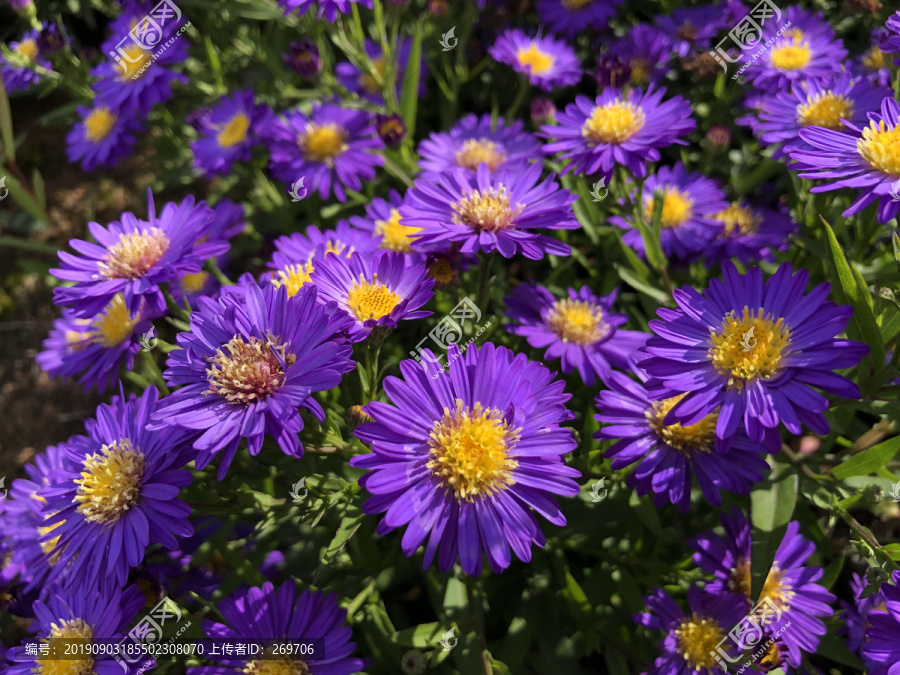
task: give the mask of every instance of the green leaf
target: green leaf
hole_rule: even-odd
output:
[[[642,238],[648,262],[654,268],[658,270],[665,269],[667,265],[667,261],[660,245],[658,234],[654,234],[651,228],[646,225],[640,218],[635,220]]]
[[[825,568],[823,576],[819,583],[829,591],[839,576],[842,569],[845,558],[842,555],[836,558]]]
[[[797,476],[788,465],[769,457],[772,474],[751,492],[751,512],[752,534],[751,557],[751,604],[755,606],[775,557],[776,552],[782,540],[796,503],[798,484]]]
[[[15,162],[15,144],[13,132],[11,112],[8,97],[4,85],[0,81],[0,143],[2,143],[2,153],[0,153],[0,157],[6,156],[11,162]]]
[[[861,672],[865,669],[864,665],[857,656],[850,652],[844,644],[844,641],[831,633],[828,633],[820,642],[816,651],[817,656],[822,656],[843,665],[854,668],[857,672]]]
[[[839,283],[833,289],[838,301],[843,304],[850,304],[854,310],[853,318],[870,350],[870,354],[875,371],[883,369],[885,358],[885,347],[874,315],[870,304],[868,288],[864,285],[860,286],[855,275],[842,250],[833,230],[827,221],[820,216],[825,228],[831,255],[832,269]]]
[[[643,281],[632,272],[625,267],[619,264],[613,263],[614,268],[621,279],[637,290],[641,291],[661,304],[666,305],[671,305],[672,299],[670,295],[663,291],[652,286],[647,282]]]
[[[882,551],[890,557],[890,559],[896,561],[900,561],[900,543],[892,543],[882,547]]]
[[[421,62],[422,44],[424,29],[424,23],[420,20],[417,25],[413,36],[412,43],[406,66],[406,73],[401,94],[400,111],[406,130],[406,138],[411,140],[415,132]]]
[[[440,642],[443,636],[453,629],[454,633],[454,637],[459,637],[459,631],[454,624],[443,624],[439,622],[431,622],[433,623],[422,624],[393,633],[388,639],[392,642],[398,644],[418,648],[433,648],[436,646],[440,647]]]
[[[900,436],[896,436],[855,455],[845,462],[831,469],[830,474],[839,480],[843,480],[848,477],[871,474],[884,467],[890,462],[900,449]]]

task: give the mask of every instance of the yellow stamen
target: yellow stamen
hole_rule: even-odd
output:
[[[481,163],[486,163],[492,172],[507,160],[507,153],[500,145],[486,138],[464,140],[462,149],[455,154],[456,165],[475,171]]]
[[[770,52],[770,61],[773,67],[786,71],[794,71],[799,70],[807,66],[812,57],[812,52],[807,41],[801,37],[792,34],[787,40],[783,40],[778,46],[772,48]]]
[[[797,106],[797,120],[803,126],[816,126],[836,130],[844,129],[840,119],[851,119],[854,109],[853,102],[841,95],[836,95],[831,92],[826,92],[807,97],[807,103]]]
[[[755,378],[770,378],[780,371],[782,359],[790,353],[791,335],[790,328],[785,325],[783,317],[773,321],[771,315],[765,315],[762,308],[753,313],[745,306],[742,316],[737,317],[734,311],[728,313],[723,319],[722,329],[718,332],[711,331],[709,342],[709,356],[717,371],[730,376],[728,387],[742,388],[744,383]]]
[[[423,229],[418,227],[402,225],[399,210],[391,208],[389,220],[375,220],[375,235],[381,237],[380,248],[395,251],[407,253],[411,251],[411,244],[418,238],[413,235]]]
[[[135,326],[138,322],[138,317],[132,317],[126,308],[123,294],[117,294],[106,308],[92,320],[90,331],[93,340],[105,347],[112,347],[120,344],[132,335]]]
[[[562,0],[562,4],[566,9],[573,10],[579,10],[591,4],[595,0]]]
[[[740,236],[744,236],[755,233],[758,229],[762,222],[761,218],[753,212],[750,208],[743,206],[738,202],[733,202],[724,210],[716,214],[713,218],[722,222],[725,236],[730,238],[736,230]]]
[[[880,70],[886,67],[884,53],[877,47],[873,47],[863,55],[862,61],[867,70],[874,71]]]
[[[304,130],[298,137],[297,142],[307,160],[324,163],[329,166],[333,166],[334,159],[348,149],[346,129],[334,123],[315,124],[311,122],[306,125]]]
[[[725,634],[723,629],[718,622],[711,618],[699,616],[694,612],[690,617],[686,617],[674,631],[678,650],[684,659],[688,668],[697,671],[705,668],[712,669],[717,663],[715,656],[717,647]]]
[[[709,453],[714,446],[715,432],[718,416],[718,411],[711,413],[695,424],[684,426],[680,423],[665,425],[664,420],[670,411],[678,402],[684,398],[685,394],[653,402],[651,406],[644,414],[659,439],[670,447],[687,455],[697,452]]]
[[[39,50],[36,41],[32,39],[27,39],[22,41],[16,46],[15,51],[29,60],[33,62],[39,53]]]
[[[505,186],[499,185],[483,192],[477,189],[470,192],[459,200],[450,204],[453,211],[452,222],[470,227],[477,230],[493,232],[509,228],[513,223],[514,219],[520,214],[524,207],[520,205],[513,206],[510,201],[510,196]]]
[[[693,200],[687,192],[683,192],[675,187],[665,187],[664,199],[661,220],[661,228],[672,229],[682,226],[693,216]],[[653,220],[655,202],[652,196],[645,200],[644,209],[644,218],[649,222]]]
[[[124,49],[125,53],[120,62],[125,64],[127,70],[123,73],[119,71],[119,80],[127,82],[132,81],[132,77],[138,73],[150,57],[150,53],[146,51],[136,44],[132,44]]]
[[[92,110],[84,121],[85,136],[87,140],[96,143],[105,139],[111,132],[117,120],[117,116],[108,109],[104,107],[99,107]]]
[[[546,324],[564,341],[582,345],[590,344],[604,338],[608,332],[608,327],[603,320],[603,309],[599,305],[586,301],[581,301],[565,298],[554,303],[545,320]]]
[[[780,568],[776,562],[771,567],[763,586],[759,601],[766,599],[770,600],[780,611],[787,611],[790,607],[790,603],[795,594],[791,587],[784,582],[785,573]],[[744,594],[749,600],[751,593],[751,568],[749,560],[739,559],[732,570],[726,586],[729,591],[736,594]],[[766,617],[768,623],[771,617]]]
[[[540,75],[545,73],[552,68],[555,61],[553,56],[539,49],[536,43],[532,42],[527,48],[519,47],[517,51],[517,59],[520,65],[530,68],[530,74]]]
[[[619,144],[629,139],[642,129],[646,121],[645,115],[642,109],[629,102],[618,100],[606,104],[596,106],[582,127],[582,135],[590,145],[596,145],[600,143]]]
[[[279,339],[270,335],[266,340],[251,336],[246,342],[242,336],[236,335],[219,349],[215,356],[208,359],[207,377],[210,387],[205,393],[217,394],[225,398],[229,403],[240,404],[251,404],[267,398],[281,387],[285,380],[285,368],[291,367],[296,361],[296,355],[286,351]]]
[[[35,675],[94,675],[94,660],[90,657],[83,659],[59,659],[53,660],[39,656],[31,672]],[[50,633],[46,638],[41,638],[41,642],[50,645],[50,639],[90,639],[94,637],[92,627],[80,618],[65,621],[61,620],[57,623],[52,623]]]
[[[400,296],[392,291],[385,285],[378,282],[377,274],[373,274],[373,279],[371,283],[360,277],[360,281],[353,286],[348,292],[347,304],[350,310],[360,321],[366,321],[370,319],[379,319],[389,314],[401,300]]]
[[[39,544],[43,553],[49,557],[49,562],[52,567],[59,559],[59,553],[53,554],[51,557],[51,553],[59,543],[60,535],[50,540]],[[41,538],[54,530],[64,524],[65,520],[49,525],[38,527],[38,532]],[[50,518],[53,514],[49,514],[45,517],[45,521]]]
[[[636,57],[631,59],[629,64],[630,70],[630,83],[636,85],[641,85],[645,84],[649,81],[649,77],[651,70],[651,65],[650,60],[642,57]]]
[[[377,80],[371,75],[367,73],[362,73],[358,79],[358,83],[369,95],[376,95],[381,93],[381,86]],[[380,81],[384,82],[384,76],[386,64],[384,57],[376,57],[372,61]]]
[[[226,124],[222,128],[217,137],[217,141],[221,147],[231,147],[243,142],[246,139],[250,124],[250,119],[243,113],[238,113]]]
[[[83,462],[82,478],[74,480],[79,486],[74,501],[79,503],[77,509],[89,521],[105,525],[114,523],[120,519],[126,511],[138,502],[144,469],[144,455],[139,449],[133,448],[129,439],[125,438],[111,444],[102,446],[100,453],[86,456]]]
[[[890,128],[883,119],[879,122],[870,122],[868,127],[863,129],[862,138],[857,141],[858,152],[874,169],[879,170],[889,175],[893,179],[900,178],[900,125]]]
[[[183,290],[188,293],[195,293],[201,291],[209,279],[209,273],[202,271],[197,273],[190,273],[186,274],[181,278],[180,283]]]
[[[287,289],[288,297],[294,297],[305,284],[310,282],[313,269],[312,263],[301,264],[289,265],[282,269],[276,272],[276,277],[272,279],[272,283],[277,287],[284,285]]]
[[[306,662],[300,659],[293,659],[274,656],[274,647],[269,647],[265,650],[268,658],[251,660],[246,662],[245,667],[237,671],[246,675],[310,675],[310,671]]]
[[[153,227],[148,230],[121,234],[118,243],[110,247],[104,261],[98,264],[98,268],[102,276],[109,279],[136,279],[146,274],[149,269],[153,267],[168,249],[170,242],[167,236],[158,228]]]

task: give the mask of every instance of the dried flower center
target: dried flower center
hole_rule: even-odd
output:
[[[29,60],[32,61],[38,56],[39,50],[36,41],[32,39],[27,39],[22,41],[16,46],[15,51]]]
[[[226,124],[222,128],[216,139],[221,147],[231,147],[243,142],[246,138],[250,125],[250,120],[248,116],[243,113],[238,113]]]
[[[711,331],[709,340],[710,346],[708,354],[717,371],[730,376],[728,387],[742,388],[744,382],[757,378],[770,378],[779,371],[782,359],[790,353],[791,331],[785,324],[782,316],[773,322],[771,315],[765,314],[762,308],[753,313],[745,306],[742,316],[737,317],[734,311],[727,313],[723,319],[722,329],[718,333]]]
[[[241,336],[236,335],[218,350],[215,356],[208,359],[207,377],[210,387],[206,392],[221,395],[230,403],[243,404],[247,405],[264,399],[278,390],[285,383],[285,370],[295,363],[296,355],[288,353],[278,338],[270,336],[265,340],[253,336],[246,340]]]
[[[313,271],[313,266],[311,262],[302,264],[289,265],[277,271],[275,276],[272,280],[273,285],[277,287],[284,286],[287,288],[288,297],[292,297],[297,294],[302,287],[311,280],[311,275]]]
[[[121,234],[118,243],[111,247],[105,257],[103,262],[98,263],[98,268],[102,276],[108,279],[136,279],[142,277],[155,265],[168,249],[170,242],[164,233],[155,226],[147,230]]]
[[[372,282],[367,281],[362,277],[348,292],[347,304],[350,310],[359,320],[364,322],[371,319],[379,319],[389,314],[401,300],[400,296],[392,291],[385,285],[379,282],[375,273]]]
[[[470,192],[459,200],[450,204],[453,211],[452,222],[470,227],[476,230],[492,232],[506,229],[512,226],[515,218],[524,210],[522,205],[512,206],[510,196],[505,186],[500,185],[488,189],[483,192],[477,189]]]
[[[715,432],[718,416],[718,411],[711,413],[695,424],[686,426],[677,422],[670,425],[664,424],[664,420],[670,411],[686,394],[681,394],[674,397],[652,402],[651,407],[645,411],[645,415],[651,427],[661,441],[674,449],[687,455],[697,452],[709,453],[714,445]]]
[[[436,280],[437,283],[444,285],[451,283],[456,277],[456,272],[453,266],[449,260],[445,258],[436,258],[428,264],[428,275]]]
[[[138,449],[132,447],[130,439],[125,438],[108,445],[102,446],[100,452],[84,458],[81,478],[74,481],[79,486],[74,500],[79,503],[77,510],[82,513],[87,521],[100,523],[105,525],[114,523],[120,519],[129,508],[137,503],[144,471],[144,454]]]
[[[629,139],[644,127],[646,119],[642,109],[629,102],[618,100],[600,106],[596,106],[582,128],[582,135],[592,146],[600,143],[619,144]]]
[[[124,49],[125,54],[119,63],[124,63],[127,71],[119,73],[119,79],[127,82],[132,80],[131,78],[142,68],[146,60],[150,57],[149,53],[136,44],[132,44]]]
[[[649,77],[651,70],[651,64],[648,58],[641,57],[631,58],[629,63],[630,73],[630,83],[640,85],[645,84],[649,81]]]
[[[690,617],[686,617],[674,631],[677,643],[677,649],[684,659],[688,670],[698,671],[705,668],[712,669],[716,664],[715,654],[719,643],[725,634],[718,622],[711,618],[700,616],[693,612]]]
[[[511,429],[502,412],[491,408],[486,409],[477,401],[471,409],[457,398],[455,410],[445,409],[441,420],[436,422],[431,432],[429,442],[431,458],[426,465],[448,490],[452,491],[458,500],[473,501],[475,497],[494,494],[514,483],[512,472],[519,464],[509,456],[519,439],[520,429]]]
[[[369,95],[378,95],[381,91],[381,87],[374,77],[367,73],[362,73],[358,79],[358,83]],[[373,65],[380,81],[384,81],[384,75],[386,64],[384,57],[379,57],[372,60]]]
[[[681,191],[674,187],[666,186],[665,191],[661,219],[661,227],[668,229],[678,228],[690,220],[693,214],[693,200],[688,193]],[[651,196],[645,200],[644,209],[644,217],[648,222],[652,221],[655,207],[655,199]]]
[[[462,149],[455,154],[456,165],[473,170],[477,169],[481,163],[485,163],[491,171],[495,170],[507,160],[507,153],[499,144],[486,138],[468,139],[463,143]]]
[[[713,218],[722,222],[725,236],[730,238],[735,232],[742,236],[750,235],[756,232],[761,224],[762,219],[749,208],[741,205],[737,202],[733,202],[724,210],[716,214]]]
[[[117,116],[108,109],[104,107],[98,107],[91,111],[84,121],[84,131],[86,139],[95,143],[102,141],[110,134],[117,120]]]
[[[872,167],[889,175],[893,178],[900,178],[900,126],[890,127],[882,120],[878,122],[871,121],[868,127],[863,130],[862,138],[857,141],[858,152]]]
[[[862,61],[864,65],[868,70],[875,71],[885,68],[885,60],[884,53],[877,47],[873,47],[863,55]]]
[[[799,70],[807,66],[812,57],[812,52],[807,41],[803,39],[802,35],[793,35],[770,51],[770,61],[772,66],[780,70],[789,71],[794,71]]]
[[[562,4],[566,9],[571,10],[579,10],[591,4],[595,0],[562,0]]]
[[[764,584],[760,598],[760,602],[766,599],[771,600],[773,604],[781,610],[786,612],[790,607],[790,602],[795,593],[788,584],[784,583],[785,572],[781,570],[776,562],[771,567]],[[745,595],[751,602],[751,568],[750,561],[742,558],[738,560],[727,581],[727,588],[732,593]]]
[[[541,50],[534,41],[527,48],[519,47],[517,51],[517,60],[520,65],[529,69],[530,74],[540,75],[545,73],[553,67],[555,61],[554,57],[550,54]]]
[[[310,161],[324,163],[330,167],[336,157],[348,149],[346,130],[338,124],[332,123],[316,124],[311,122],[306,125],[304,130],[298,137],[297,142],[306,159]]]
[[[854,109],[853,102],[841,95],[836,95],[832,92],[826,92],[807,97],[807,103],[797,107],[797,116],[799,123],[803,126],[817,126],[839,131],[844,127],[840,119],[851,119]]]
[[[189,273],[184,275],[179,282],[183,290],[188,293],[196,293],[202,290],[208,281],[209,279],[209,273],[202,271],[195,273]]]
[[[121,344],[132,335],[134,328],[138,321],[137,317],[133,318],[126,308],[123,294],[117,294],[106,308],[92,320],[89,332],[92,339],[105,347],[111,347]]]
[[[415,234],[420,232],[423,228],[403,225],[401,221],[401,217],[398,209],[391,209],[389,219],[375,221],[375,234],[381,237],[380,248],[400,252],[406,253],[411,251],[411,243],[416,240]]]
[[[84,659],[64,659],[52,660],[39,657],[31,671],[35,675],[94,675],[94,661],[91,657]],[[49,639],[90,639],[94,637],[92,628],[83,619],[74,619],[70,620],[61,620],[57,623],[52,623],[50,633],[46,638],[41,638],[42,643],[50,644]]]
[[[609,327],[603,319],[603,309],[598,305],[588,301],[580,301],[567,298],[556,301],[546,316],[545,322],[563,341],[583,345],[591,344],[605,337],[609,331]]]

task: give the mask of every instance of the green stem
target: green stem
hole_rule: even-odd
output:
[[[507,123],[511,122],[515,117],[525,100],[530,88],[530,83],[526,76],[521,77],[518,91],[514,100],[506,115]]]
[[[54,246],[30,241],[16,237],[6,236],[0,236],[0,247],[12,248],[49,255],[56,256],[59,250]]]
[[[180,307],[167,288],[163,290],[163,291],[167,307],[175,316],[177,318],[187,323],[190,321],[190,314]]]
[[[213,258],[206,261],[206,270],[210,273],[224,286],[234,285],[234,282],[227,277],[218,266],[217,261]]]
[[[384,167],[387,171],[404,182],[409,187],[413,187],[413,181],[406,172],[402,169],[391,159],[387,155],[387,153],[383,153]]]
[[[494,258],[494,254],[486,254],[480,251],[479,256],[479,273],[478,292],[476,305],[481,312],[482,316],[486,316],[490,298],[490,290],[491,270]]]
[[[161,371],[158,365],[153,357],[151,352],[147,351],[142,351],[141,353],[147,370],[152,377],[152,379],[157,384],[161,394],[165,395],[169,395],[170,392],[166,384]]]

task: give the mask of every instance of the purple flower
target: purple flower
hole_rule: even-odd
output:
[[[308,39],[304,39],[290,44],[288,53],[284,55],[284,59],[289,66],[302,77],[309,79],[313,78],[321,71],[322,63],[318,47],[314,41]]]
[[[865,633],[865,641],[862,646],[862,656],[871,663],[876,665],[868,671],[871,675],[900,675],[900,586],[900,572],[894,571],[892,575],[893,584],[883,584],[880,591],[884,601],[884,611],[870,611],[868,615],[869,625]]]
[[[41,81],[42,76],[33,69],[35,65],[49,70],[53,67],[42,55],[39,43],[39,32],[35,29],[26,33],[20,41],[9,43],[10,50],[16,53],[24,65],[19,65],[0,57],[0,73],[6,90],[11,93],[30,89]]]
[[[377,244],[378,249],[404,253],[410,263],[424,262],[424,256],[412,250],[412,245],[416,240],[420,228],[408,226],[404,223],[399,211],[405,202],[404,198],[395,190],[390,190],[387,200],[375,196],[366,206],[365,217],[354,216],[349,219],[351,225],[373,239]]]
[[[623,0],[591,0],[585,1],[559,0],[538,0],[537,9],[541,23],[547,25],[552,31],[571,40],[586,29],[600,31],[605,28],[610,18],[615,17],[616,10]]]
[[[77,110],[81,118],[80,122],[76,123],[67,136],[67,159],[73,163],[78,162],[85,171],[93,171],[99,168],[109,169],[117,166],[122,159],[130,155],[138,140],[138,136],[143,130],[143,124],[137,119],[127,114],[123,115],[119,112],[109,108],[103,102],[99,102],[92,108],[79,106]]]
[[[608,56],[627,66],[628,70],[627,82],[611,85],[616,86],[623,84],[642,87],[648,84],[658,85],[662,83],[669,69],[667,64],[671,55],[672,44],[669,38],[661,29],[647,24],[638,24],[630,29],[626,35],[611,42],[607,52]]]
[[[717,227],[713,216],[726,208],[725,195],[717,182],[696,172],[688,172],[683,164],[679,163],[671,167],[660,167],[656,173],[649,176],[643,186],[642,216],[645,223],[652,224],[657,198],[662,197],[663,203],[660,224],[660,245],[666,256],[682,261],[688,261],[702,251],[715,235]],[[611,217],[609,221],[627,230],[622,237],[624,243],[645,256],[644,244],[639,230],[635,227],[631,218]]]
[[[523,122],[517,121],[508,126],[501,118],[494,124],[489,113],[480,117],[470,113],[464,117],[448,132],[434,132],[419,145],[420,165],[427,176],[459,167],[467,170],[474,175],[480,164],[485,163],[491,172],[521,166],[540,159],[540,143],[532,134],[523,130]]]
[[[330,23],[334,22],[338,13],[343,14],[347,14],[350,10],[351,4],[357,3],[369,9],[372,9],[372,0],[278,0],[278,5],[284,10],[285,14],[296,13],[302,16],[311,8],[315,8],[319,19],[324,18]]]
[[[885,29],[886,33],[880,41],[879,46],[882,52],[894,54],[900,53],[900,11],[897,11],[886,20]],[[900,57],[893,62],[896,65],[900,64]]]
[[[266,653],[270,658],[274,652],[271,645],[275,640],[300,641],[312,641],[313,655],[287,657],[282,660],[267,660],[240,658],[216,658],[221,665],[188,668],[189,675],[219,675],[226,672],[272,672],[273,665],[286,673],[303,673],[327,675],[350,675],[360,672],[365,666],[364,660],[350,656],[355,648],[350,627],[344,625],[348,613],[339,606],[337,596],[305,589],[298,597],[295,582],[290,580],[276,589],[270,581],[261,586],[237,591],[231,596],[220,601],[218,606],[225,623],[203,621],[203,630],[207,637],[243,641],[254,641],[266,646]]]
[[[330,253],[316,263],[310,279],[319,291],[319,302],[334,302],[354,323],[349,330],[351,341],[356,342],[366,339],[375,327],[396,328],[399,320],[411,320],[430,316],[432,312],[418,310],[433,297],[434,279],[428,276],[426,266],[421,263],[408,266],[405,257],[399,253],[387,251],[368,258],[354,252],[349,258]]]
[[[841,600],[840,604],[844,610],[843,618],[845,625],[841,632],[847,635],[847,648],[856,653],[860,652],[865,643],[866,632],[870,626],[870,615],[874,612],[886,612],[886,600],[882,592],[878,591],[866,598],[860,597],[867,585],[866,579],[855,573],[851,576],[850,585],[853,602],[849,602]],[[874,671],[878,665],[887,665],[883,662],[879,663],[864,656],[868,671]],[[900,582],[900,573],[894,572],[895,582]]]
[[[252,90],[243,90],[223,98],[219,102],[202,121],[200,130],[200,138],[191,144],[197,168],[208,174],[227,174],[235,161],[246,161],[250,159],[252,149],[259,141],[260,136],[265,134],[273,114],[267,106],[254,104]]]
[[[597,441],[616,441],[604,454],[611,460],[613,471],[638,463],[628,476],[626,484],[641,496],[653,493],[654,504],[658,508],[669,502],[686,514],[690,506],[692,476],[696,476],[697,482],[704,496],[713,506],[721,507],[721,490],[747,496],[754,483],[761,480],[768,471],[768,465],[759,452],[764,449],[740,432],[728,448],[714,435],[719,411],[712,412],[693,425],[668,424],[664,421],[669,411],[683,397],[679,395],[653,402],[642,384],[619,372],[613,371],[605,379],[609,389],[599,393],[595,401],[599,412],[594,419],[608,425],[594,434]],[[643,383],[649,378],[637,367],[635,371]]]
[[[497,61],[510,66],[517,72],[527,77],[532,84],[545,91],[550,91],[557,87],[575,85],[581,79],[582,73],[577,55],[567,43],[548,36],[537,35],[531,38],[518,29],[512,29],[504,32],[489,50],[489,54]]]
[[[677,9],[670,15],[656,17],[656,25],[670,41],[672,52],[679,57],[684,58],[697,55],[708,50],[715,41],[715,37],[723,30],[732,26],[721,7],[714,5],[694,7],[686,7]]]
[[[377,105],[385,105],[381,86],[371,74],[364,72],[350,62],[342,62],[335,65],[335,76],[339,84],[348,90]],[[395,55],[396,68],[393,75],[397,100],[399,100],[412,42],[407,38],[400,43]],[[370,62],[381,79],[385,77],[386,61],[379,45],[367,38],[366,43],[366,53]],[[425,96],[424,78],[420,78],[419,93],[420,98]],[[421,69],[424,74],[424,61]]]
[[[187,197],[181,204],[167,203],[160,215],[156,215],[152,192],[148,190],[148,220],[139,219],[131,212],[122,213],[121,221],[114,221],[106,228],[93,221],[88,227],[97,244],[75,239],[69,243],[82,257],[59,251],[61,267],[50,271],[60,280],[76,282],[73,286],[54,288],[54,302],[63,305],[72,305],[76,316],[89,318],[103,311],[118,293],[123,294],[127,311],[134,313],[139,310],[141,298],[146,300],[151,311],[161,314],[165,313],[165,300],[160,285],[178,279],[185,274],[199,272],[203,261],[228,250],[229,242],[219,239],[200,241],[203,236],[209,234],[215,213],[203,201],[195,205],[193,197]]]
[[[815,550],[815,545],[799,534],[799,523],[794,521],[788,524],[784,537],[775,554],[774,561],[766,579],[759,602],[768,601],[769,613],[760,617],[763,626],[773,634],[778,635],[787,651],[786,660],[794,668],[800,665],[802,651],[814,653],[820,638],[827,632],[821,617],[833,616],[832,605],[836,598],[818,582],[823,576],[823,568],[803,566]],[[721,519],[725,534],[721,535],[710,530],[689,542],[694,551],[694,562],[703,570],[714,575],[715,579],[706,585],[706,591],[730,594],[732,606],[743,610],[741,617],[750,609],[751,577],[751,531],[745,515],[735,507],[730,515],[723,515]]]
[[[40,541],[57,541],[49,555],[59,557],[50,575],[50,581],[59,579],[67,585],[98,588],[105,592],[124,585],[130,569],[140,564],[149,545],[160,544],[170,549],[177,548],[177,539],[193,532],[188,520],[190,508],[178,499],[179,489],[191,484],[191,473],[180,469],[193,459],[189,435],[180,429],[151,430],[146,427],[157,406],[158,391],[151,386],[138,398],[113,397],[111,405],[102,404],[97,409],[96,419],[86,421],[87,436],[69,439],[65,464],[59,471],[60,479],[37,493],[48,501],[45,507],[47,532]]]
[[[577,197],[567,190],[560,188],[552,174],[541,183],[541,164],[533,164],[520,170],[491,172],[486,164],[482,163],[475,174],[458,167],[432,178],[421,178],[406,194],[406,205],[399,210],[405,225],[422,228],[412,246],[415,251],[443,251],[449,243],[461,243],[462,253],[498,251],[503,257],[510,258],[519,253],[532,260],[541,259],[546,252],[555,255],[570,255],[570,246],[552,238],[531,231],[537,229],[576,229],[580,227],[571,206]]]
[[[311,393],[337,387],[343,373],[353,369],[349,345],[334,339],[348,324],[335,307],[318,305],[315,287],[305,288],[290,298],[285,289],[268,285],[261,289],[252,280],[242,285],[225,287],[216,299],[199,298],[199,309],[191,314],[190,332],[178,334],[177,342],[181,349],[170,352],[164,377],[169,384],[182,387],[163,400],[154,419],[156,428],[169,425],[202,432],[193,447],[200,452],[195,465],[204,469],[217,455],[221,455],[217,479],[223,480],[242,440],[246,437],[250,456],[259,455],[266,433],[271,435],[285,454],[299,458],[304,450],[298,436],[304,425],[298,409],[307,409],[321,421],[325,413]]]
[[[546,348],[544,359],[562,359],[561,368],[565,374],[577,369],[585,385],[592,386],[597,376],[604,381],[612,368],[629,368],[629,356],[644,345],[648,335],[637,331],[618,330],[627,320],[627,316],[611,312],[618,290],[599,298],[586,286],[579,289],[568,288],[568,296],[557,300],[548,289],[533,282],[517,285],[505,302],[509,309],[506,313],[515,323],[506,324],[507,332],[525,337],[532,348]]]
[[[313,191],[317,190],[321,199],[327,199],[333,191],[338,201],[346,201],[345,187],[358,191],[362,189],[362,180],[372,180],[375,176],[375,167],[383,165],[385,159],[375,152],[383,148],[383,143],[375,133],[369,114],[364,111],[344,108],[329,104],[316,104],[309,116],[297,110],[288,112],[270,126],[267,141],[271,155],[269,167],[274,176],[291,186],[301,179],[306,179],[306,187]]]
[[[810,127],[799,130],[800,137],[812,148],[792,150],[791,157],[796,163],[789,168],[799,172],[799,177],[814,179],[835,179],[830,184],[814,186],[810,191],[816,193],[850,187],[862,193],[842,215],[847,218],[855,215],[878,199],[878,221],[883,224],[895,218],[900,211],[900,202],[893,199],[892,191],[897,192],[900,173],[900,103],[887,96],[881,103],[881,113],[870,113],[868,125],[861,127],[845,123],[851,133],[816,127]]]
[[[374,495],[364,504],[365,513],[386,513],[376,532],[381,535],[407,525],[401,544],[404,555],[411,556],[425,543],[423,567],[428,569],[437,553],[440,570],[449,571],[458,558],[466,575],[480,575],[485,553],[492,570],[499,573],[511,564],[511,553],[526,563],[531,560],[531,544],[541,547],[546,543],[532,509],[557,526],[565,525],[566,519],[550,494],[574,496],[580,489],[572,479],[580,473],[564,464],[563,456],[577,446],[570,430],[559,425],[574,416],[564,406],[570,395],[563,393],[563,381],[553,381],[554,374],[542,365],[487,342],[481,347],[470,346],[463,357],[455,343],[449,346],[449,376],[433,378],[424,366],[408,359],[399,363],[403,379],[388,376],[383,385],[392,404],[374,401],[363,410],[375,420],[355,428],[356,436],[372,446],[373,453],[351,458],[351,466],[371,471],[360,479],[360,485]],[[424,349],[423,358],[435,360],[430,351]]]
[[[664,89],[655,89],[651,84],[645,92],[635,89],[624,92],[611,88],[606,89],[593,101],[581,95],[557,117],[558,125],[542,127],[539,136],[557,140],[544,146],[543,150],[546,155],[561,153],[561,159],[572,160],[562,172],[574,171],[591,175],[599,172],[609,179],[616,164],[625,166],[638,177],[647,176],[646,163],[660,160],[660,149],[672,144],[687,145],[682,138],[696,127],[688,101],[678,96],[663,102]]]
[[[716,236],[704,246],[705,258],[710,263],[719,263],[735,257],[743,266],[759,260],[775,262],[773,252],[787,250],[789,237],[798,227],[787,212],[748,205],[740,201],[729,203],[729,206],[713,216],[718,228]]]
[[[686,394],[668,413],[665,423],[695,424],[720,407],[715,433],[719,439],[731,439],[742,424],[752,440],[761,441],[781,423],[793,434],[802,434],[802,423],[818,434],[827,434],[829,426],[824,414],[830,404],[816,389],[845,398],[859,398],[858,386],[833,370],[854,367],[868,352],[866,345],[833,337],[844,330],[852,315],[852,307],[838,306],[826,299],[831,287],[825,282],[805,294],[809,275],[805,269],[794,274],[790,264],[784,264],[765,283],[760,268],[752,267],[742,276],[730,262],[723,265],[723,280],[713,279],[704,296],[688,285],[672,293],[679,308],[658,310],[659,320],[650,321],[650,327],[657,335],[649,339],[645,350],[652,356],[638,364],[659,380],[653,398],[667,398],[677,394]]]

